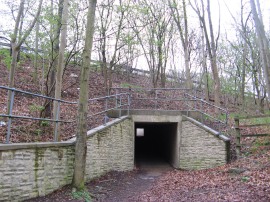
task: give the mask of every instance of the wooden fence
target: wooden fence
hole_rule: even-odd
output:
[[[242,146],[241,142],[241,138],[244,137],[255,137],[270,136],[270,134],[265,133],[259,134],[248,134],[242,135],[240,129],[243,128],[261,127],[266,126],[270,126],[270,122],[268,123],[260,123],[240,125],[240,120],[249,120],[263,118],[269,118],[270,116],[270,115],[256,115],[252,116],[236,116],[234,119],[235,123],[236,139],[236,151],[237,157],[239,157],[241,153],[241,146]]]

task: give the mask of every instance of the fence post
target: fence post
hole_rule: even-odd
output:
[[[59,123],[59,119],[60,107],[60,103],[58,99],[57,104],[56,119],[54,120],[55,122],[54,138],[54,142],[57,142],[59,137],[58,131]]]
[[[200,98],[201,104],[200,108],[201,112],[201,123],[203,123],[203,100],[201,99]]]
[[[108,103],[108,96],[106,96],[105,107],[106,115],[105,113],[104,121],[104,125],[108,124],[107,123],[107,117],[108,119],[107,115]]]
[[[197,101],[198,103],[197,94],[197,90],[195,88],[195,109],[197,112],[198,108],[198,104]]]
[[[11,130],[12,117],[10,116],[12,116],[12,112],[14,103],[14,98],[15,92],[12,88],[11,90],[12,91],[11,94],[11,99],[10,103],[11,101],[10,105],[9,112],[8,116],[9,114],[8,121],[8,128],[6,142],[8,144],[10,140]]]
[[[130,114],[130,95],[131,95],[129,91],[128,96],[128,117]]]
[[[119,119],[121,117],[122,113],[121,114],[122,106],[122,98],[120,94],[120,99],[119,108],[120,106],[119,111]]]
[[[241,135],[239,125],[239,117],[236,116],[234,119],[235,123],[236,139],[236,153],[238,159],[240,157],[241,147]]]
[[[115,94],[115,105],[116,113],[119,109],[118,108],[118,94]],[[120,96],[121,98],[121,95]],[[119,114],[119,113],[118,112],[118,114]]]
[[[187,116],[189,116],[190,107],[189,102],[187,96],[189,94],[184,94],[185,101],[187,108]]]
[[[155,111],[157,108],[157,90],[155,88]]]
[[[228,123],[228,109],[226,109],[226,127]]]

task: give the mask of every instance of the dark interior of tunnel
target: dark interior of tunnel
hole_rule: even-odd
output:
[[[152,164],[152,165],[161,163],[170,165],[173,160],[175,152],[175,145],[177,133],[177,123],[135,123],[135,163],[139,168],[143,164]],[[138,127],[144,130],[144,136],[138,136],[137,131]]]

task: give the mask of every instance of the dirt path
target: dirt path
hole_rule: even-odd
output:
[[[169,171],[174,169],[165,165],[164,166],[158,167],[152,168],[154,167],[142,167],[131,172],[121,173],[117,172],[113,172],[106,176],[105,179],[90,183],[88,187],[89,192],[96,196],[95,201],[106,201],[110,202],[129,201],[133,201],[145,191],[152,187],[157,181]]]
[[[143,192],[153,187],[155,183],[157,183],[160,178],[164,176],[169,172],[174,170],[171,166],[163,162],[156,161],[158,162],[145,163],[145,162],[137,164],[137,168],[132,171],[126,172],[111,172],[104,176],[96,180],[92,181],[86,185],[88,191],[92,196],[92,201],[112,202],[116,202],[135,201],[141,194]],[[47,196],[35,198],[36,199],[26,200],[29,202],[47,202],[56,201],[60,202],[69,201],[83,201],[74,198],[71,193],[71,186],[67,186]]]

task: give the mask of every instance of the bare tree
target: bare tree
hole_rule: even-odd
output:
[[[9,74],[9,87],[12,88],[14,87],[15,69],[16,71],[18,53],[22,44],[24,43],[26,39],[29,35],[35,25],[35,24],[40,13],[43,0],[40,0],[38,5],[38,9],[34,17],[34,18],[28,28],[20,38],[18,33],[19,31],[19,26],[22,19],[22,16],[24,8],[25,0],[21,0],[20,3],[19,10],[16,18],[14,31],[11,37],[11,41],[12,57],[11,66]],[[11,96],[11,91],[9,91],[8,96],[8,110],[9,112]]]
[[[189,40],[188,25],[187,12],[186,8],[186,4],[185,0],[182,0],[182,6],[181,6],[183,14],[183,17],[181,17],[179,10],[178,5],[176,0],[169,0],[169,2],[170,8],[172,12],[173,18],[177,26],[179,34],[180,34],[181,43],[184,50],[185,65],[186,85],[187,88],[192,88],[192,84],[190,70],[190,51]],[[182,25],[182,21],[184,21],[184,26]]]
[[[220,93],[221,89],[220,84],[220,79],[218,70],[217,65],[217,49],[219,36],[219,32],[218,31],[218,35],[215,39],[214,34],[214,33],[211,15],[211,7],[210,0],[207,0],[207,8],[208,26],[207,26],[205,14],[205,10],[204,1],[200,0],[200,7],[197,1],[195,1],[195,7],[191,4],[194,10],[197,14],[201,22],[204,31],[208,53],[210,60],[211,67],[214,81],[214,90],[215,90],[214,94],[215,100],[215,104],[216,106],[220,106]],[[210,38],[208,32],[208,28],[210,33]],[[216,110],[218,110],[217,107]]]
[[[64,59],[65,59],[64,55],[67,42],[67,30],[68,10],[68,0],[64,0],[63,5],[63,11],[61,23],[61,36],[59,53],[58,60],[58,66],[56,72],[56,79],[55,92],[55,96],[53,96],[57,99],[61,99],[62,81],[63,72],[65,63]],[[54,101],[53,109],[54,119],[59,119],[60,116],[58,112],[58,105],[61,104],[56,101]],[[60,126],[58,123],[58,128],[55,130],[58,130],[58,141],[60,141]]]
[[[172,36],[172,27],[171,19],[173,18],[169,14],[168,7],[164,6],[162,2],[159,1],[154,3],[149,1],[144,0],[144,1],[138,3],[139,9],[137,10],[137,14],[134,14],[134,19],[132,19],[132,27],[142,48],[144,57],[146,58],[147,63],[150,73],[152,83],[154,88],[156,88],[161,77],[161,83],[164,88],[165,84],[165,74],[168,56],[168,51],[170,47],[170,43]]]
[[[269,97],[270,94],[270,57],[269,42],[266,36],[262,19],[262,15],[260,10],[260,4],[258,0],[257,3],[257,8],[254,0],[250,0],[250,3],[254,21],[256,30],[258,36],[258,40],[260,49],[260,55],[262,63],[265,83],[266,83],[267,93]]]
[[[114,0],[107,0],[101,3],[97,8],[99,20],[98,23],[98,28],[100,40],[99,43],[99,55],[101,62],[102,71],[104,78],[104,86],[107,92],[112,86],[112,71],[115,66],[120,63],[122,58],[121,53],[121,49],[123,49],[126,45],[123,39],[123,35],[126,29],[125,27],[127,14],[129,10],[130,0],[123,2],[120,0],[117,2]]]
[[[79,103],[77,123],[76,143],[75,148],[75,153],[74,172],[72,186],[77,190],[82,190],[84,187],[85,167],[86,159],[87,143],[86,145],[87,125],[88,101],[89,92],[88,91],[89,77],[90,69],[91,53],[93,41],[94,30],[95,16],[96,4],[97,0],[89,0],[88,14],[87,17],[86,34],[85,43],[83,53],[83,62],[81,70],[80,79],[80,86]]]
[[[46,90],[45,95],[52,97],[54,96],[55,92],[55,85],[56,71],[58,63],[59,46],[60,42],[61,21],[62,17],[63,7],[63,0],[58,0],[58,12],[55,16],[53,11],[54,9],[54,5],[53,0],[51,0],[49,15],[51,15],[50,29],[49,33],[50,39],[50,46],[49,57],[50,55],[49,61],[49,65],[46,76],[46,80],[45,84],[46,86]],[[44,104],[44,110],[41,111],[41,117],[51,117],[53,110],[52,104],[51,100],[46,100]]]

